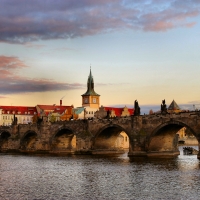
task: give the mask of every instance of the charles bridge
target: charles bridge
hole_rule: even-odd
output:
[[[168,114],[162,114],[142,115],[125,117],[105,118],[96,118],[89,120],[80,120],[62,121],[51,123],[44,117],[42,122],[39,124],[22,124],[9,126],[4,126],[0,127],[0,148],[1,152],[38,153],[71,154],[101,154],[118,153],[122,152],[122,149],[115,147],[115,140],[123,130],[128,135],[129,139],[129,156],[168,157],[174,157],[180,154],[177,146],[178,142],[177,133],[182,127],[187,127],[199,142],[200,140],[200,111],[195,112],[187,112]],[[200,159],[200,153],[196,156]]]

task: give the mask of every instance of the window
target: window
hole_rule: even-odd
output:
[[[96,98],[93,98],[93,103],[96,103]]]
[[[84,100],[85,103],[88,103],[88,99],[86,97]]]

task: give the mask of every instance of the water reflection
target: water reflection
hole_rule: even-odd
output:
[[[46,156],[0,155],[0,199],[79,199],[83,200],[88,199],[146,199],[199,199],[200,193],[198,185],[200,184],[199,175],[199,160],[194,156],[185,156],[181,154],[177,159],[153,159],[141,158],[129,159],[125,154],[118,156],[72,156],[64,157]]]

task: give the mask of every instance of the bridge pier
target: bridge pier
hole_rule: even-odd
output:
[[[94,155],[113,155],[116,154],[114,155],[118,154],[122,154],[126,152],[123,150],[108,150],[110,149],[106,150],[102,150],[98,149],[99,150],[95,150],[91,151],[91,154]]]
[[[152,157],[157,158],[172,158],[176,157],[180,155],[180,152],[178,151],[156,151],[152,152],[148,152],[147,154],[147,157],[154,158]]]
[[[147,152],[145,151],[132,151],[134,152],[129,152],[128,155],[130,157],[147,157]]]

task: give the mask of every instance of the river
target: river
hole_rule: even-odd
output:
[[[66,199],[85,200],[89,199],[100,200],[123,200],[134,199],[138,200],[143,199],[179,199],[183,200],[196,199],[200,199],[200,162],[195,155],[184,155],[182,154],[174,159],[146,159],[142,158],[132,159],[128,158],[126,153],[120,156],[75,156],[69,156],[61,157],[40,155],[12,155],[0,154],[0,199],[17,200],[25,199],[44,200],[62,200]]]

